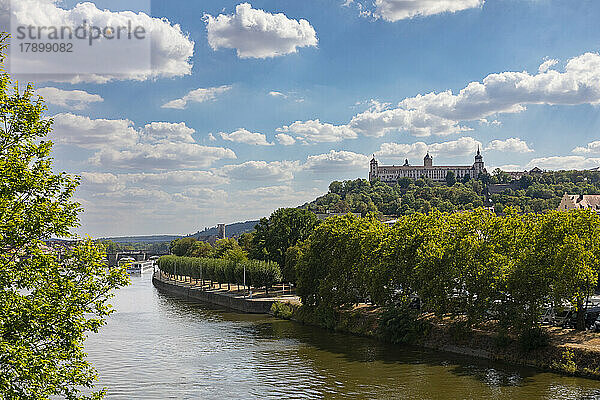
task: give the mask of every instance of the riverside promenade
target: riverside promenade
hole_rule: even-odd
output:
[[[154,286],[160,290],[183,298],[195,300],[227,308],[246,313],[259,314],[270,314],[273,303],[278,302],[292,303],[299,304],[300,300],[297,296],[290,294],[286,294],[281,291],[274,290],[270,291],[270,296],[267,296],[264,291],[254,291],[251,297],[247,292],[240,290],[228,290],[224,288],[213,287],[173,278],[159,271],[153,273],[152,281]]]

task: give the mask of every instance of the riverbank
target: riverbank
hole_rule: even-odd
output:
[[[269,296],[264,293],[258,293],[250,294],[246,293],[242,290],[228,290],[220,288],[189,281],[176,280],[166,274],[162,274],[158,271],[153,274],[152,281],[154,286],[161,290],[185,298],[205,302],[245,313],[256,314],[269,314],[275,301],[286,301],[292,303],[300,301],[296,296],[279,295],[278,297]]]
[[[422,335],[414,340],[411,344],[430,349],[542,369],[559,373],[600,380],[600,334],[592,332],[583,332],[555,327],[547,328],[549,339],[548,345],[532,351],[524,351],[515,337],[501,337],[491,330],[475,329],[456,329],[456,325],[449,324],[432,317],[423,322],[429,326]],[[363,336],[386,341],[378,327],[381,310],[374,307],[362,306],[351,310],[325,315],[293,304],[275,303],[270,312],[275,316],[309,325],[314,325],[340,332]]]
[[[431,318],[427,322],[430,328],[421,336],[415,339],[412,344],[430,349],[513,364],[534,367],[550,371],[600,380],[600,334],[556,328],[549,328],[549,345],[532,351],[523,351],[516,339],[508,337],[500,337],[492,331],[479,329],[457,330],[455,326]],[[380,312],[378,308],[362,306],[352,310],[335,313],[320,313],[301,307],[296,296],[250,298],[244,297],[243,292],[198,286],[194,283],[171,279],[156,272],[152,279],[154,286],[161,290],[183,298],[209,303],[246,313],[259,314],[270,314],[279,318],[291,320],[305,325],[316,326],[342,333],[346,333],[385,341],[378,327]]]

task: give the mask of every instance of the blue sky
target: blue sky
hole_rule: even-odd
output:
[[[131,76],[30,76],[49,105],[48,115],[55,117],[56,168],[84,176],[78,196],[85,208],[80,232],[96,236],[165,233],[190,233],[208,226],[265,216],[278,207],[300,205],[326,192],[330,181],[368,176],[368,158],[374,152],[382,163],[399,163],[406,157],[417,166],[428,149],[434,154],[434,164],[471,164],[476,146],[482,146],[486,168],[527,169],[537,165],[547,169],[591,168],[600,165],[599,121],[600,81],[600,30],[597,25],[600,3],[596,1],[510,0],[456,0],[455,10],[445,11],[448,1],[416,0],[407,8],[395,0],[304,0],[253,1],[240,6],[241,1],[153,1],[151,5],[152,26],[165,28],[151,38],[159,43],[154,54],[158,61],[149,72],[132,71]],[[76,8],[78,1],[22,0],[47,7],[46,15]],[[111,7],[112,12],[135,8],[131,2],[96,2],[98,8]],[[240,24],[242,14],[266,23],[257,29]],[[458,95],[470,83],[472,90]],[[184,107],[177,99],[190,99]]]

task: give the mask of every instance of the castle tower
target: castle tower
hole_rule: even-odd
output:
[[[373,154],[373,157],[371,161],[370,162],[369,181],[374,181],[378,176],[378,163]]]
[[[218,224],[218,235],[217,233],[218,239],[225,239],[226,237],[225,224]]]
[[[424,166],[427,167],[432,167],[433,159],[429,154],[428,151],[426,155],[424,158]]]

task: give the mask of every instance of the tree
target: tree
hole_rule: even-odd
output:
[[[223,258],[228,251],[232,250],[238,252],[242,250],[238,243],[236,239],[230,238],[218,239],[215,244],[215,248],[214,257],[219,258]]]
[[[239,237],[238,242],[238,243],[243,250],[249,253],[252,251],[252,242],[254,234],[252,232],[248,233],[244,233]]]
[[[172,241],[169,249],[172,254],[179,256],[185,256],[188,252],[194,245],[197,241],[196,239],[189,237],[177,239]]]
[[[79,180],[64,173],[53,174],[51,153],[52,143],[44,138],[51,132],[52,121],[44,116],[45,107],[42,98],[34,99],[33,85],[28,85],[21,94],[17,85],[10,91],[11,80],[7,74],[0,75],[0,230],[0,272],[0,397],[9,399],[47,399],[59,396],[70,399],[103,397],[101,392],[85,397],[81,388],[92,388],[95,378],[95,370],[87,361],[82,347],[89,332],[97,332],[111,310],[108,300],[114,290],[128,283],[126,271],[122,268],[109,268],[106,264],[103,249],[89,240],[81,241],[59,261],[55,253],[42,250],[43,240],[52,237],[75,238],[71,230],[78,225],[78,214],[82,207],[71,199]]]
[[[253,253],[249,254],[253,258],[277,262],[280,266],[284,266],[285,262],[285,254],[288,248],[294,246],[300,241],[306,240],[313,231],[318,222],[316,215],[308,210],[295,208],[283,208],[275,211],[268,219],[264,218],[258,223],[253,239]]]
[[[188,257],[204,257],[208,258],[213,257],[215,253],[215,249],[209,243],[201,241],[195,241],[187,250],[185,254]]]
[[[445,178],[446,184],[449,186],[453,186],[456,182],[456,177],[453,171],[448,171]]]

